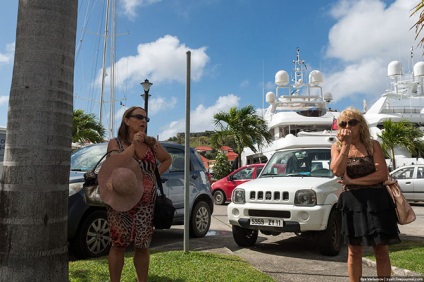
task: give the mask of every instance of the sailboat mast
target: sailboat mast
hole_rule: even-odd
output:
[[[116,40],[115,36],[116,34],[116,0],[111,0],[113,1],[112,8],[112,27],[111,42],[110,63],[111,67],[110,88],[110,126],[109,137],[112,138],[114,133],[114,126],[115,100],[114,96],[115,92],[115,70],[116,52],[115,54]]]
[[[106,71],[106,58],[107,48],[108,34],[109,16],[110,4],[110,0],[107,1],[106,15],[106,19],[105,28],[103,52],[102,71],[102,77],[101,90],[100,105],[99,114],[100,124],[102,124],[102,117],[104,98],[104,91],[105,77],[107,76]]]

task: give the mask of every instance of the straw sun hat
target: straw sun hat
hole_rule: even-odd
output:
[[[120,155],[122,154],[115,154],[110,156],[104,161],[98,174],[99,191],[103,202],[110,206],[114,210],[122,212],[131,210],[139,201],[144,191],[144,187],[142,181],[142,173],[139,165],[137,161],[131,157]]]

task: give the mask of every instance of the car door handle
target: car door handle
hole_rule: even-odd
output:
[[[411,182],[405,182],[405,184],[411,184]]]
[[[195,181],[198,177],[198,175],[194,174],[193,176],[192,174],[192,177]]]

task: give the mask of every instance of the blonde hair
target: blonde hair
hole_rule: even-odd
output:
[[[373,155],[373,140],[371,136],[368,124],[362,113],[358,110],[354,108],[350,107],[341,112],[338,118],[338,123],[340,123],[340,121],[346,121],[346,122],[351,119],[355,119],[359,121],[359,124],[356,126],[360,126],[359,134],[360,136],[359,137],[360,141],[364,144],[369,154]],[[339,140],[337,143],[338,147],[341,147],[341,143]],[[338,130],[338,134],[342,128],[341,128],[339,125]]]

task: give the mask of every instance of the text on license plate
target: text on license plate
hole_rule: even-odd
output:
[[[250,221],[250,225],[269,226],[282,227],[284,226],[284,222],[282,219],[270,218],[251,218]]]

